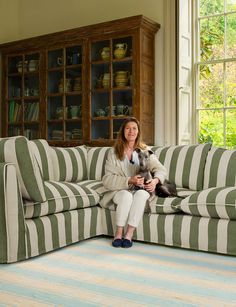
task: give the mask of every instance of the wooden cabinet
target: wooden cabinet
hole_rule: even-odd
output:
[[[3,93],[1,103],[3,136],[24,135],[30,139],[39,138],[46,138],[52,146],[74,146],[80,144],[84,144],[100,146],[113,144],[122,121],[128,117],[135,116],[140,122],[144,141],[149,144],[153,144],[154,140],[154,36],[160,25],[140,15],[51,34],[6,44],[0,46],[2,57],[2,85]]]

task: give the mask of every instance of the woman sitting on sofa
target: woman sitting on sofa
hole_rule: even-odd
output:
[[[139,165],[138,155],[134,148],[146,149],[148,147],[143,143],[141,141],[141,136],[140,125],[136,118],[130,118],[124,121],[119,131],[116,143],[109,153],[108,156],[105,167],[105,174],[102,179],[104,187],[109,190],[104,196],[101,202],[102,207],[106,207],[112,200],[116,205],[116,231],[114,239],[112,243],[113,247],[121,247],[128,248],[132,246],[132,239],[134,231],[138,225],[143,215],[147,199],[150,197],[150,193],[154,191],[156,185],[159,181],[163,183],[166,177],[166,170],[154,154],[150,156],[150,170],[154,175],[153,179],[144,185],[144,179],[138,175]],[[127,223],[128,226],[123,240],[123,229]],[[143,189],[131,189],[135,186],[145,187]]]

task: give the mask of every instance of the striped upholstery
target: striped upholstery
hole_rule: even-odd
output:
[[[210,151],[207,158],[206,163],[204,177],[204,189],[215,187],[236,186],[236,150],[228,150],[221,148],[217,148],[213,147]]]
[[[101,216],[101,207],[92,207],[84,209],[73,210],[32,219],[26,219],[27,248],[28,253],[28,257],[36,256],[65,246],[88,238],[103,234],[103,230]]]
[[[187,145],[181,146],[159,147],[152,147],[152,149],[157,156],[161,163],[167,168],[168,176],[167,176],[169,180],[176,183],[177,187],[181,187],[193,190],[201,190],[203,186],[203,178],[204,170],[207,154],[210,148],[211,144],[204,144],[202,145]]]
[[[83,187],[86,187],[91,189],[96,192],[99,196],[103,196],[104,193],[107,192],[107,189],[105,189],[101,180],[84,180],[84,181],[77,183],[79,185]]]
[[[105,173],[105,164],[110,147],[93,147],[88,149],[88,179],[99,180],[101,180],[103,176]]]
[[[61,148],[51,147],[51,154],[53,166],[54,174],[54,180],[57,181],[76,182],[87,179],[87,150],[86,146],[80,146],[72,148]]]
[[[181,211],[179,207],[179,205],[182,200],[182,198],[174,197],[169,197],[165,198],[157,197],[156,202],[155,204],[151,203],[150,205],[150,209],[151,213],[164,214],[169,214],[179,212]],[[178,187],[177,192],[177,194],[181,196],[185,196],[186,197],[190,195],[195,193],[197,191],[193,191],[186,189],[179,189]]]
[[[26,258],[26,252],[25,221],[23,211],[22,197],[19,189],[19,185],[17,180],[16,169],[14,165],[9,163],[0,163],[0,263],[15,262]]]
[[[42,139],[37,139],[39,140],[33,140],[29,141],[30,146],[33,153],[39,166],[44,180],[54,180],[53,167],[51,156],[50,151],[51,153],[51,148],[48,144],[46,140]]]
[[[37,163],[29,145],[29,141],[23,135],[18,137],[5,138],[0,140],[0,162],[7,162],[15,164],[18,180],[19,180],[21,192],[24,198],[33,200],[35,202],[44,202],[46,199],[44,188],[44,182],[43,182],[39,167]]]
[[[216,188],[211,188],[198,192],[191,196],[183,200],[179,206],[182,211],[189,214],[199,216],[228,219],[236,220],[236,187],[220,187]]]
[[[134,239],[142,241],[166,245],[210,252],[227,254],[236,256],[236,221],[225,219],[218,219],[193,216],[181,214],[171,214],[167,215],[163,214],[144,214],[143,218],[135,232]],[[103,218],[104,230],[106,234],[113,236],[115,232],[115,212],[108,209],[104,209],[104,214]]]
[[[24,202],[25,214],[25,218],[30,218],[42,216],[50,214],[62,212],[79,208],[83,208],[95,206],[99,203],[99,196],[96,192],[89,187],[90,181],[87,186],[84,182],[80,185],[76,183],[63,182],[51,181],[45,181],[45,190],[47,198],[46,202],[42,204],[34,204],[33,202],[27,201]]]

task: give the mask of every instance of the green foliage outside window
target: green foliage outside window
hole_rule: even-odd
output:
[[[231,148],[236,148],[236,55],[236,0],[200,0],[199,12],[201,17],[199,22],[200,36],[200,53],[199,78],[199,129],[198,138],[200,143],[210,142],[217,146]],[[227,14],[217,15],[224,13],[224,3]]]

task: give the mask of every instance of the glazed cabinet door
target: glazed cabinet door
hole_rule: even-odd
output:
[[[123,120],[128,117],[133,115],[133,103],[134,97],[133,82],[133,74],[134,66],[132,54],[133,42],[133,36],[123,36],[116,38],[111,38],[102,40],[90,41],[90,70],[89,93],[90,117],[90,140],[94,143],[102,143],[116,139],[119,128]]]
[[[50,141],[58,143],[67,141],[68,142],[78,141],[83,139],[82,130],[82,101],[83,93],[82,89],[83,85],[82,66],[83,49],[81,44],[70,46],[61,48],[48,50],[47,53],[47,58],[46,97],[47,111],[46,138]]]
[[[23,135],[30,139],[35,139],[40,137],[39,116],[39,112],[41,100],[41,80],[39,70],[41,58],[41,54],[38,52],[25,54],[20,54],[6,57],[6,74],[7,76],[6,81],[5,96],[6,126],[5,124],[6,129],[5,134],[8,136]]]

